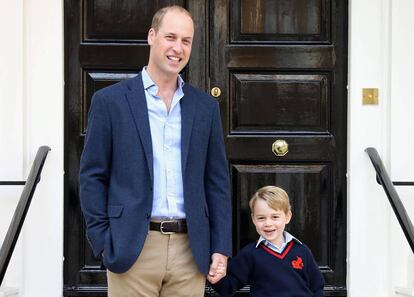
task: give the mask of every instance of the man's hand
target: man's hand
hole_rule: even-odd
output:
[[[222,278],[226,275],[227,265],[227,256],[217,253],[213,253],[211,259],[212,257],[212,263],[211,263],[207,279],[211,284],[215,284],[216,283]]]

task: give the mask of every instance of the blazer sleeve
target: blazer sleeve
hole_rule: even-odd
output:
[[[95,256],[99,256],[104,250],[105,236],[108,231],[107,202],[108,183],[110,171],[111,151],[111,125],[109,113],[106,106],[104,92],[98,92],[94,94],[88,116],[88,123],[84,147],[80,162],[80,201],[86,224],[86,234]]]
[[[224,255],[230,256],[232,249],[232,215],[230,191],[230,185],[228,167],[224,143],[219,106],[215,101],[212,119],[212,126],[209,140],[206,164],[205,173],[205,184],[206,198],[209,210],[211,249],[211,253],[220,253]]]

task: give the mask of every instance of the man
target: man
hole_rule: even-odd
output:
[[[183,82],[179,73],[189,61],[194,33],[194,23],[188,11],[178,5],[160,9],[154,16],[148,35],[150,53],[148,65],[137,76],[96,92],[93,97],[89,113],[87,134],[80,169],[80,190],[81,204],[87,227],[87,235],[95,255],[102,255],[108,278],[108,293],[110,297],[167,296],[203,296],[206,276],[214,282],[220,277],[216,272],[218,266],[226,268],[227,258],[231,252],[231,206],[229,190],[229,179],[218,104],[211,97]]]

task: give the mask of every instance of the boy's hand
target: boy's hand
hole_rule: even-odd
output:
[[[207,279],[211,284],[214,284],[221,280],[226,274],[226,269],[225,269],[223,264],[221,263],[220,263],[217,268],[216,273],[213,277],[209,272],[209,276],[208,274]]]
[[[227,263],[227,257],[223,255],[218,253],[214,253],[212,256],[212,263],[211,263],[209,272],[207,276],[207,280],[212,284],[216,283],[222,278],[226,275]]]

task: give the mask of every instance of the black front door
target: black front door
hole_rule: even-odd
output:
[[[234,1],[216,0],[210,2],[210,85],[221,90],[220,102],[232,179],[232,186],[234,213],[234,240],[236,252],[247,243],[257,239],[255,228],[250,222],[248,203],[250,196],[260,187],[271,184],[282,186],[289,193],[293,206],[293,218],[287,229],[310,247],[326,281],[326,293],[345,294],[346,264],[346,130],[347,104],[346,100],[347,30],[347,1],[309,0],[271,1],[259,0],[240,0]]]
[[[193,14],[196,24],[196,33],[191,60],[183,73],[185,80],[209,92],[214,86],[222,91],[217,98],[221,107],[223,126],[232,180],[233,217],[234,221],[233,240],[235,253],[248,242],[257,239],[250,217],[247,203],[250,196],[259,186],[274,184],[284,187],[292,197],[293,217],[288,229],[311,248],[326,280],[326,295],[346,296],[346,147],[347,1],[337,0],[220,0],[210,1],[192,0],[184,1],[99,0],[65,1],[65,231],[64,296],[106,296],[106,277],[98,259],[94,258],[86,240],[83,220],[79,205],[78,184],[79,160],[82,149],[89,105],[93,92],[103,87],[134,75],[148,62],[148,51],[146,37],[153,13],[160,7],[170,4],[183,5]],[[238,295],[247,295],[248,287]]]

